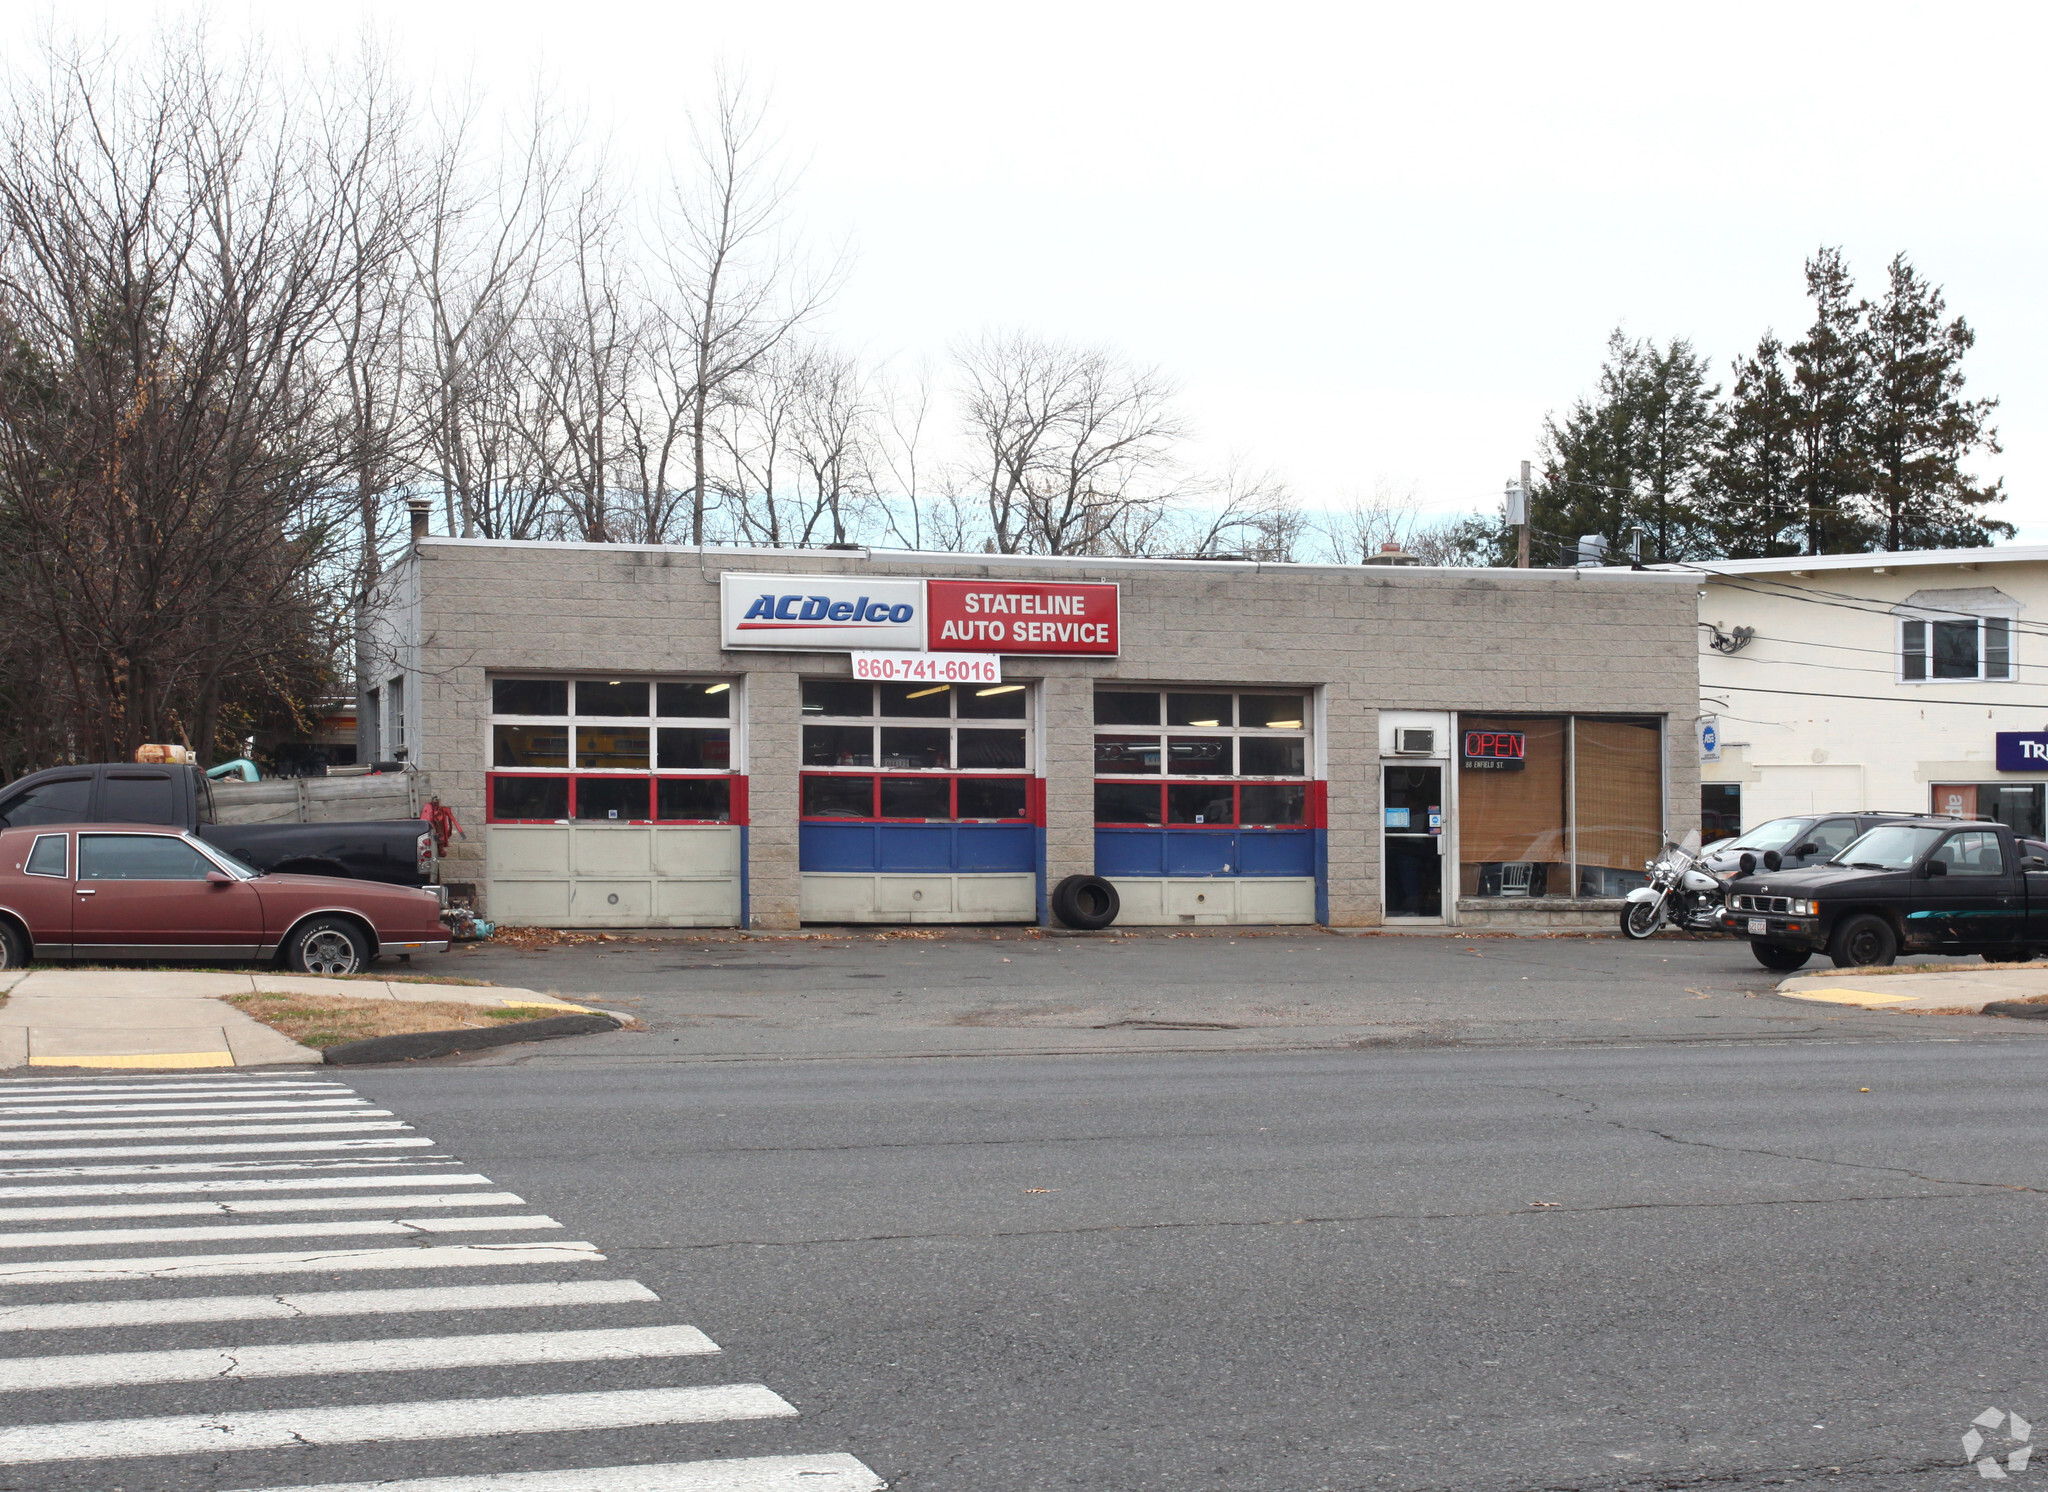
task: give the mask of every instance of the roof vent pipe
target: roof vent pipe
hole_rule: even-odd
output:
[[[427,536],[432,503],[430,498],[425,496],[413,496],[405,499],[410,519],[410,537],[414,545]]]
[[[1604,535],[1581,535],[1576,548],[1575,564],[1579,567],[1600,567],[1606,563],[1608,545]]]

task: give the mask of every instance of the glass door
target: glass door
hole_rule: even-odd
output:
[[[1390,765],[1383,765],[1383,849],[1382,862],[1385,914],[1389,918],[1440,918],[1443,914],[1443,768],[1438,765]]]

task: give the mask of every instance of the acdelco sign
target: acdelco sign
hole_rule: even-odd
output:
[[[723,647],[816,651],[841,651],[879,649],[924,650],[926,634],[924,584],[921,580],[854,580],[836,576],[782,576],[729,572],[721,576],[722,640]]]
[[[1106,583],[1010,582],[936,580],[928,581],[930,650],[1019,654],[1116,655],[1119,649],[1118,586]]]
[[[1104,583],[851,579],[839,576],[784,576],[731,572],[721,575],[723,647],[811,651],[893,650],[991,654],[1114,655],[1119,651],[1117,585]]]

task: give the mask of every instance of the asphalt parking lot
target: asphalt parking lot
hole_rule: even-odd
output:
[[[1466,1044],[1952,1039],[1993,1034],[2028,1041],[2034,1028],[1985,1018],[1869,1012],[1791,1001],[1773,993],[1781,975],[1760,968],[1741,942],[1673,937],[1635,944],[1610,936],[1364,936],[1301,928],[1074,936],[1019,930],[811,930],[799,935],[614,936],[529,949],[489,942],[419,964],[422,972],[453,973],[592,1000],[637,1017],[645,1031],[521,1048],[481,1061],[569,1061],[603,1046],[612,1060],[676,1061],[734,1059],[1314,1050]]]

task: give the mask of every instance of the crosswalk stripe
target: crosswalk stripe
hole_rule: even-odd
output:
[[[323,1133],[340,1133],[412,1129],[411,1125],[398,1119],[358,1121],[352,1118],[344,1121],[291,1123],[273,1122],[204,1131],[203,1137],[209,1139],[234,1136],[278,1136]],[[147,1128],[60,1129],[34,1130],[0,1134],[0,1140],[10,1144],[38,1141],[120,1140],[163,1138],[161,1132]]]
[[[293,1112],[365,1105],[370,1101],[357,1096],[344,1097],[279,1097],[272,1099],[198,1099],[180,1102],[64,1103],[9,1104],[0,1106],[0,1115],[29,1115],[63,1119],[67,1116],[100,1117],[147,1113],[190,1114],[196,1117],[203,1113],[226,1110]]]
[[[74,1196],[147,1196],[231,1194],[389,1187],[425,1187],[491,1185],[490,1178],[479,1174],[430,1171],[418,1174],[357,1176],[333,1174],[315,1176],[254,1179],[219,1179],[170,1182],[83,1183],[34,1186],[0,1186],[0,1200],[39,1199]],[[396,1160],[389,1162],[344,1162],[323,1164],[370,1165],[404,1164]],[[220,1167],[203,1166],[190,1169],[216,1170]]]
[[[48,1285],[128,1280],[217,1278],[256,1275],[395,1269],[429,1269],[599,1262],[606,1258],[592,1242],[451,1245],[447,1246],[206,1254],[186,1256],[155,1255],[131,1258],[24,1261],[0,1261],[0,1286]]]
[[[883,1492],[887,1484],[853,1455],[832,1453],[542,1471],[461,1474],[446,1477],[263,1489],[267,1492]]]
[[[98,1157],[287,1152],[302,1153],[355,1149],[427,1147],[435,1142],[423,1137],[275,1142],[125,1146],[99,1146],[35,1150],[0,1150],[0,1161],[87,1159]],[[35,1170],[0,1171],[0,1176],[17,1177],[38,1174]]]
[[[0,1177],[12,1180],[89,1177],[224,1175],[247,1175],[289,1172],[326,1173],[382,1168],[408,1168],[454,1166],[460,1164],[455,1158],[440,1154],[420,1155],[323,1156],[315,1159],[219,1160],[196,1162],[141,1162],[106,1165],[83,1165],[0,1168]],[[22,1195],[55,1194],[60,1188],[36,1187],[0,1187],[0,1195]],[[341,1149],[389,1148],[389,1141],[338,1142]],[[409,1147],[432,1141],[407,1140],[400,1143]]]
[[[233,1450],[428,1440],[520,1433],[546,1433],[793,1416],[795,1408],[761,1384],[463,1399],[74,1422],[0,1427],[0,1464],[13,1464],[216,1453]]]
[[[207,1225],[184,1227],[66,1230],[35,1230],[0,1234],[0,1249],[112,1245],[171,1244],[301,1237],[325,1237],[507,1230],[541,1230],[561,1228],[561,1223],[544,1215],[403,1219],[351,1219],[329,1222]]]
[[[427,1371],[504,1365],[659,1359],[716,1354],[719,1347],[697,1328],[686,1325],[332,1341],[0,1359],[0,1393],[379,1372]]]
[[[290,1128],[195,1131],[202,1134],[290,1133],[306,1127],[293,1113],[249,1112],[193,1114],[146,1114],[107,1116],[60,1116],[29,1119],[0,1119],[0,1142],[39,1138],[37,1134],[6,1132],[12,1130],[47,1129],[51,1138],[111,1135],[118,1137],[153,1136],[161,1131],[153,1129],[106,1131],[81,1127],[113,1121],[125,1126],[189,1126],[257,1123],[286,1125]],[[348,1120],[394,1117],[390,1110],[365,1107],[352,1107],[339,1112],[324,1105],[313,1110],[308,1117],[315,1120]]]
[[[155,1300],[74,1302],[30,1305],[0,1305],[0,1332],[114,1328],[242,1320],[289,1320],[370,1315],[568,1307],[659,1301],[656,1293],[634,1280],[594,1280],[377,1290],[284,1292],[262,1295],[210,1296]]]
[[[414,1208],[515,1206],[524,1205],[524,1199],[507,1191],[483,1193],[321,1197],[265,1197],[201,1201],[0,1208],[0,1226],[37,1222],[132,1218],[198,1216],[232,1217],[252,1214],[328,1210],[372,1210],[401,1211]]]

